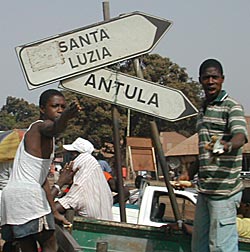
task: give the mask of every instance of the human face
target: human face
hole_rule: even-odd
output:
[[[61,113],[65,110],[66,106],[65,98],[62,96],[54,95],[56,96],[51,96],[47,102],[44,108],[43,105],[40,110],[43,116],[43,119],[48,119],[53,121],[61,116]]]
[[[215,99],[221,91],[223,82],[224,82],[224,77],[217,68],[213,67],[208,67],[210,68],[205,69],[199,78],[199,80],[203,87],[207,100],[211,101]]]

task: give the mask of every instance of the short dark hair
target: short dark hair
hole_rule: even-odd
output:
[[[40,109],[42,106],[45,107],[47,102],[48,102],[49,99],[53,96],[59,96],[64,97],[64,96],[59,90],[53,89],[49,89],[45,91],[40,95],[39,104]]]
[[[214,59],[208,59],[206,60],[200,65],[199,72],[200,77],[201,75],[205,70],[206,69],[212,67],[216,68],[217,69],[218,69],[222,76],[223,74],[223,68],[221,64],[218,60]]]

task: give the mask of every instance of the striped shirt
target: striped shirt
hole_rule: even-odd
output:
[[[57,201],[66,209],[72,208],[77,211],[79,215],[93,218],[97,219],[108,220],[112,220],[112,215],[113,197],[111,191],[101,168],[97,160],[90,154],[86,152],[87,153],[81,153],[74,161],[74,169],[79,168],[79,172],[78,170],[74,177],[73,183],[68,193]]]
[[[197,127],[199,138],[199,191],[204,194],[215,195],[219,198],[230,196],[242,190],[243,185],[240,179],[240,172],[242,169],[242,148],[232,150],[230,153],[224,153],[218,156],[214,155],[211,151],[204,148],[211,140],[211,136],[217,136],[223,140],[228,141],[237,133],[242,133],[245,135],[247,143],[247,132],[246,123],[242,106],[229,96],[223,89],[216,99],[209,103],[206,107],[202,108],[199,114],[198,113]]]

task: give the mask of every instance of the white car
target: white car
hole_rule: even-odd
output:
[[[175,222],[175,217],[172,210],[171,200],[170,200],[167,188],[158,186],[147,186],[145,189],[142,197],[140,206],[138,205],[126,204],[126,215],[127,223],[131,223],[135,224],[152,226],[159,227],[167,223],[171,222]],[[194,212],[197,199],[197,194],[195,189],[187,190],[174,190],[174,192],[182,220],[185,220],[186,223],[192,223],[194,218]],[[118,204],[113,206],[113,220],[120,222],[120,209]]]

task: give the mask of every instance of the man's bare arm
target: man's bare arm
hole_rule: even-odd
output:
[[[70,225],[71,223],[62,215],[58,212],[56,207],[55,204],[54,200],[51,194],[49,183],[47,178],[46,177],[45,183],[43,185],[44,191],[45,189],[46,196],[51,208],[52,213],[54,214],[54,218],[58,221],[61,222],[66,225]]]

